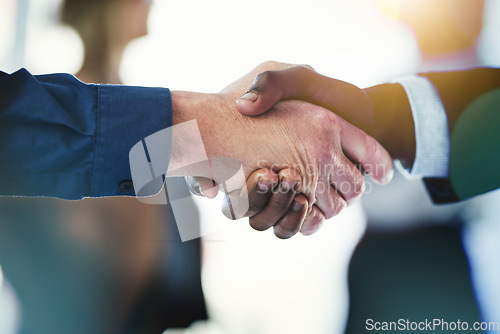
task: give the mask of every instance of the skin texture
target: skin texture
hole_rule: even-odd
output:
[[[297,169],[302,179],[298,189],[311,201],[317,198],[318,205],[323,205],[322,210],[328,213],[330,209],[326,191],[318,190],[318,182],[329,187],[330,182],[346,181],[355,186],[346,188],[343,194],[348,201],[355,199],[362,191],[363,183],[362,175],[343,154],[339,135],[347,125],[344,121],[322,108],[313,106],[303,102],[284,102],[275,106],[272,111],[258,118],[248,118],[238,113],[234,106],[228,109],[228,98],[217,96],[210,96],[212,111],[205,110],[201,118],[197,118],[202,137],[209,157],[229,156],[242,162],[247,176],[258,168],[268,168],[276,171],[291,166]],[[189,104],[198,98],[205,99],[206,97],[189,93],[181,97],[176,93],[172,100]],[[221,129],[213,130],[216,124],[228,125]],[[326,139],[318,144],[318,138]]]
[[[276,172],[292,167],[301,179],[295,184],[288,171],[279,176],[279,185],[269,192],[263,194],[268,200],[261,211],[255,213],[255,205],[251,204],[252,209],[248,214],[251,218],[250,223],[252,227],[261,230],[274,226],[276,234],[280,237],[289,237],[301,230],[305,234],[311,234],[320,226],[323,219],[333,217],[362,194],[364,187],[363,175],[351,160],[361,165],[368,172],[379,171],[380,175],[376,174],[380,181],[392,177],[392,161],[388,153],[375,140],[333,113],[321,107],[299,101],[282,101],[273,106],[268,112],[257,117],[246,117],[237,111],[235,101],[265,64],[217,94],[208,95],[182,92],[173,92],[173,114],[174,124],[197,119],[208,156],[230,156],[242,162],[248,182],[249,190],[256,181],[250,175],[262,168]],[[294,192],[303,194],[307,202],[307,210],[308,218],[304,218],[303,210],[294,211],[292,205]],[[296,201],[299,206],[305,206],[304,198],[299,197]],[[275,181],[275,175],[265,174],[270,177],[266,181]],[[203,114],[197,111],[203,107]]]

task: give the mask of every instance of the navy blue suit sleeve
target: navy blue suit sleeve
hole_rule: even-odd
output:
[[[172,107],[170,91],[165,88],[151,88],[109,85],[84,84],[70,74],[57,74],[34,76],[24,69],[0,78],[0,195],[47,196],[68,199],[79,199],[85,197],[120,196],[134,196],[128,156],[131,147],[149,135],[172,125]]]

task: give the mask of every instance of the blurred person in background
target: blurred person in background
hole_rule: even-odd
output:
[[[75,76],[82,81],[88,83],[123,84],[120,74],[120,68],[125,49],[132,40],[146,36],[148,32],[148,19],[151,6],[151,0],[89,0],[85,1],[75,0],[63,0],[61,11],[61,22],[73,28],[81,38],[84,48],[84,54],[82,66]]]
[[[200,239],[182,243],[169,205],[146,205],[133,198],[117,198],[87,199],[75,202],[52,199],[3,198],[1,202],[0,245],[0,262],[17,295],[21,309],[20,333],[159,333],[169,327],[187,327],[194,321],[207,318],[201,286],[201,258]],[[64,0],[62,6],[60,20],[77,31],[84,45],[84,61],[76,76],[82,81],[92,83],[121,84],[120,67],[124,51],[128,43],[147,34],[147,25],[151,2],[147,0]],[[199,224],[198,212],[192,200],[184,210],[188,212],[194,224]],[[125,180],[120,186],[129,191],[133,183]],[[178,184],[178,191],[186,191],[186,185]]]

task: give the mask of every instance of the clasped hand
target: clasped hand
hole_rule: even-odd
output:
[[[393,172],[391,156],[376,140],[334,113],[353,114],[367,122],[372,117],[369,100],[362,90],[348,83],[320,76],[309,67],[266,62],[216,95],[215,114],[209,116],[224,128],[203,137],[209,156],[221,156],[228,155],[241,161],[247,176],[248,199],[250,207],[246,214],[253,229],[264,230],[273,227],[278,238],[288,238],[300,231],[304,235],[314,234],[326,219],[333,217],[361,196],[365,188],[363,173],[370,175],[378,183],[388,183],[392,177]],[[218,188],[211,179],[199,178],[187,178],[192,193],[212,198],[217,195]],[[230,218],[228,204],[240,200],[239,191],[227,194],[222,210]],[[314,104],[294,99],[316,102],[330,101],[329,110]],[[328,80],[328,85],[318,84],[318,78]],[[253,80],[259,72],[252,87],[248,90]],[[201,133],[210,133],[209,128]]]

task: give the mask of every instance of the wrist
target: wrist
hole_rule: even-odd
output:
[[[414,125],[411,108],[405,91],[401,85],[397,84],[382,84],[363,89],[371,99],[374,116],[374,125],[366,132],[384,146],[393,158],[411,162],[415,156],[415,134]]]
[[[210,94],[180,91],[172,91],[172,119],[173,123],[172,134],[172,142],[170,154],[169,171],[169,176],[176,176],[179,170],[200,161],[208,159],[204,145],[202,132],[207,121],[205,118],[210,102]]]
[[[198,93],[194,92],[178,91],[171,91],[172,101],[172,117],[173,125],[181,124],[182,123],[193,120],[197,120],[204,115],[199,110],[203,110],[202,106],[207,100],[208,94]]]
[[[172,110],[174,127],[172,132],[173,140],[172,150],[173,162],[185,161],[194,159],[192,154],[201,155],[198,143],[201,140],[203,144],[203,153],[206,158],[226,156],[228,151],[231,152],[234,145],[234,137],[237,137],[236,128],[227,126],[235,123],[245,116],[243,116],[237,112],[233,100],[229,99],[226,94],[211,94],[177,91],[172,91]],[[183,125],[189,123],[190,126]]]

